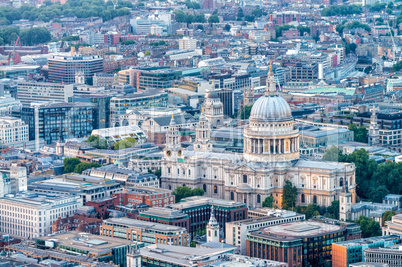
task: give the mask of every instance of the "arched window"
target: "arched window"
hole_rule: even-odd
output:
[[[231,192],[230,195],[230,200],[234,200],[234,192]]]
[[[257,198],[257,203],[261,203],[261,197],[258,193]]]
[[[171,188],[171,185],[168,185],[168,189],[171,190],[172,186]]]
[[[218,193],[218,189],[216,185],[214,185],[214,194],[217,194]]]
[[[189,177],[191,174],[191,170],[189,168],[188,173]]]
[[[305,203],[305,195],[303,194],[301,194],[301,203]]]
[[[183,184],[182,187],[183,185],[183,187],[187,185]]]
[[[203,184],[203,189],[206,194],[207,188],[206,184]]]
[[[315,194],[313,197],[313,203],[316,204],[317,204],[317,197]]]
[[[243,175],[243,183],[247,183],[247,175]]]
[[[343,184],[343,178],[340,178],[340,183],[339,184],[342,188]]]

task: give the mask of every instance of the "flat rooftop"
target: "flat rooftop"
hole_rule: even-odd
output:
[[[344,227],[337,225],[323,223],[319,222],[304,221],[302,222],[296,222],[278,225],[272,226],[259,230],[260,234],[271,235],[275,235],[283,237],[297,237],[301,238],[319,236],[334,233],[342,230]]]
[[[176,209],[184,209],[205,205],[211,205],[230,208],[242,207],[246,207],[246,204],[240,202],[228,201],[221,199],[216,199],[207,197],[199,196],[193,196],[195,197],[190,197],[182,199],[181,202],[174,204],[170,205],[171,208]]]
[[[366,238],[354,240],[345,241],[341,242],[334,243],[334,244],[345,247],[362,246],[368,244],[372,244],[374,243],[387,241],[398,240],[400,239],[399,236],[395,235],[390,235],[386,236],[382,236]]]
[[[94,235],[75,231],[71,231],[69,232],[52,236],[47,236],[38,238],[38,240],[51,241],[55,242],[57,245],[61,245],[82,250],[87,251],[92,254],[98,255],[110,251],[114,248],[124,246],[128,246],[132,244],[132,241],[116,238],[98,235]]]
[[[182,227],[175,226],[152,222],[143,221],[127,218],[109,218],[111,219],[104,220],[103,223],[105,225],[121,225],[129,227],[138,228],[142,229],[153,230],[157,232],[164,231],[162,232],[170,231],[175,232],[180,231],[187,232],[187,229]]]
[[[167,208],[153,207],[155,208],[150,208],[147,210],[140,212],[139,216],[140,215],[161,217],[163,218],[172,219],[188,217],[188,215],[177,210]]]

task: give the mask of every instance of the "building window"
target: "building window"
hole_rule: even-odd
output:
[[[230,195],[230,200],[234,200],[234,192],[231,192]]]
[[[257,198],[257,203],[261,203],[261,197],[258,193]]]
[[[207,188],[206,184],[203,184],[203,189],[206,194]]]
[[[340,183],[339,183],[342,188],[343,185],[343,178],[340,178]]]
[[[214,189],[214,194],[217,194],[218,192],[217,186],[215,184]]]
[[[301,203],[305,203],[305,195],[303,194],[301,194]]]
[[[171,185],[168,185],[168,189],[171,190],[172,186],[171,188]]]
[[[317,204],[317,197],[315,194],[313,197],[313,203],[316,204]]]
[[[247,183],[247,175],[243,175],[243,183]]]

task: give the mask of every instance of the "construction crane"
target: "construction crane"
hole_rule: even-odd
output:
[[[20,38],[19,36],[16,40],[15,44],[14,45],[12,53],[9,56],[8,61],[9,65],[18,64],[20,60],[19,54],[16,51],[16,47],[18,43],[20,47],[22,46],[21,43]]]

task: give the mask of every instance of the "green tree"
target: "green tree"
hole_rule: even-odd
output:
[[[77,158],[66,158],[63,160],[64,172],[65,173],[69,173],[74,172],[75,167],[82,162]]]
[[[264,201],[263,200],[262,207],[264,207],[273,208],[274,206],[274,197],[272,196],[267,196]]]
[[[238,9],[237,18],[238,22],[240,20],[241,21],[242,20],[244,16],[243,10],[244,9],[240,8]]]
[[[356,223],[361,226],[360,227],[362,231],[362,238],[374,237],[375,236],[381,236],[381,229],[380,224],[373,219],[365,216],[360,216]]]
[[[208,23],[212,24],[215,23],[219,23],[219,17],[217,15],[213,15],[208,18]]]
[[[368,141],[368,133],[367,129],[363,126],[357,127],[356,124],[350,124],[348,127],[348,129],[354,132],[354,141],[359,142],[367,143]]]
[[[114,150],[124,149],[129,148],[133,146],[137,143],[137,140],[135,138],[131,137],[128,137],[122,140],[117,141],[114,145]]]
[[[334,200],[334,202],[333,200],[331,204],[327,209],[328,213],[332,215],[330,216],[335,219],[339,219],[339,202],[338,200]]]
[[[144,54],[144,56],[150,56],[151,54],[149,50],[146,50]]]
[[[260,17],[263,16],[263,12],[261,8],[259,7],[257,7],[251,12],[252,16],[256,17]]]
[[[191,189],[190,187],[186,186],[180,186],[182,187],[178,187],[173,191],[173,195],[175,195],[175,199],[176,203],[182,201],[180,200],[187,197],[196,196],[200,196],[204,195],[205,191],[200,188]]]
[[[100,167],[101,165],[97,163],[94,162],[90,163],[84,162],[83,162],[79,163],[79,164],[75,166],[74,171],[76,173],[81,174],[84,170],[92,168]]]
[[[304,213],[306,217],[306,219],[309,219],[313,217],[314,216],[320,215],[319,210],[318,212],[319,207],[315,204],[309,204],[306,208]]]
[[[133,40],[129,39],[130,40],[121,41],[120,44],[123,45],[131,45],[137,43]]]
[[[349,15],[358,14],[358,15],[362,13],[362,7],[358,5],[332,5],[331,7],[325,8],[321,11],[321,15],[324,16],[332,16]]]
[[[385,185],[381,185],[377,187],[371,187],[369,191],[370,193],[370,200],[375,203],[382,203],[383,198],[388,194],[390,193]]]
[[[231,27],[229,24],[226,24],[224,27],[225,32],[226,31],[230,31]]]
[[[294,207],[296,207],[297,188],[294,186],[292,184],[289,180],[286,180],[283,188],[282,203],[282,208],[285,209],[290,210]]]
[[[323,161],[336,162],[343,162],[345,161],[345,157],[340,149],[334,146],[334,145],[327,149],[326,149],[325,153],[322,159]]]
[[[250,22],[254,22],[255,21],[255,17],[251,15],[246,15],[244,18],[245,21]]]
[[[252,107],[252,105],[247,105],[249,106],[245,106],[240,110],[239,115],[240,116],[239,119],[244,120],[245,120],[249,119]],[[237,117],[237,114],[236,115]]]
[[[107,149],[109,148],[107,140],[103,138],[99,138],[101,137],[94,135],[92,135],[88,137],[88,138],[85,142],[89,143],[92,147],[99,149]]]
[[[396,215],[397,213],[395,211],[391,211],[387,210],[387,212],[386,210],[382,217],[382,226],[385,226],[385,222],[387,221],[391,221],[392,217]]]

